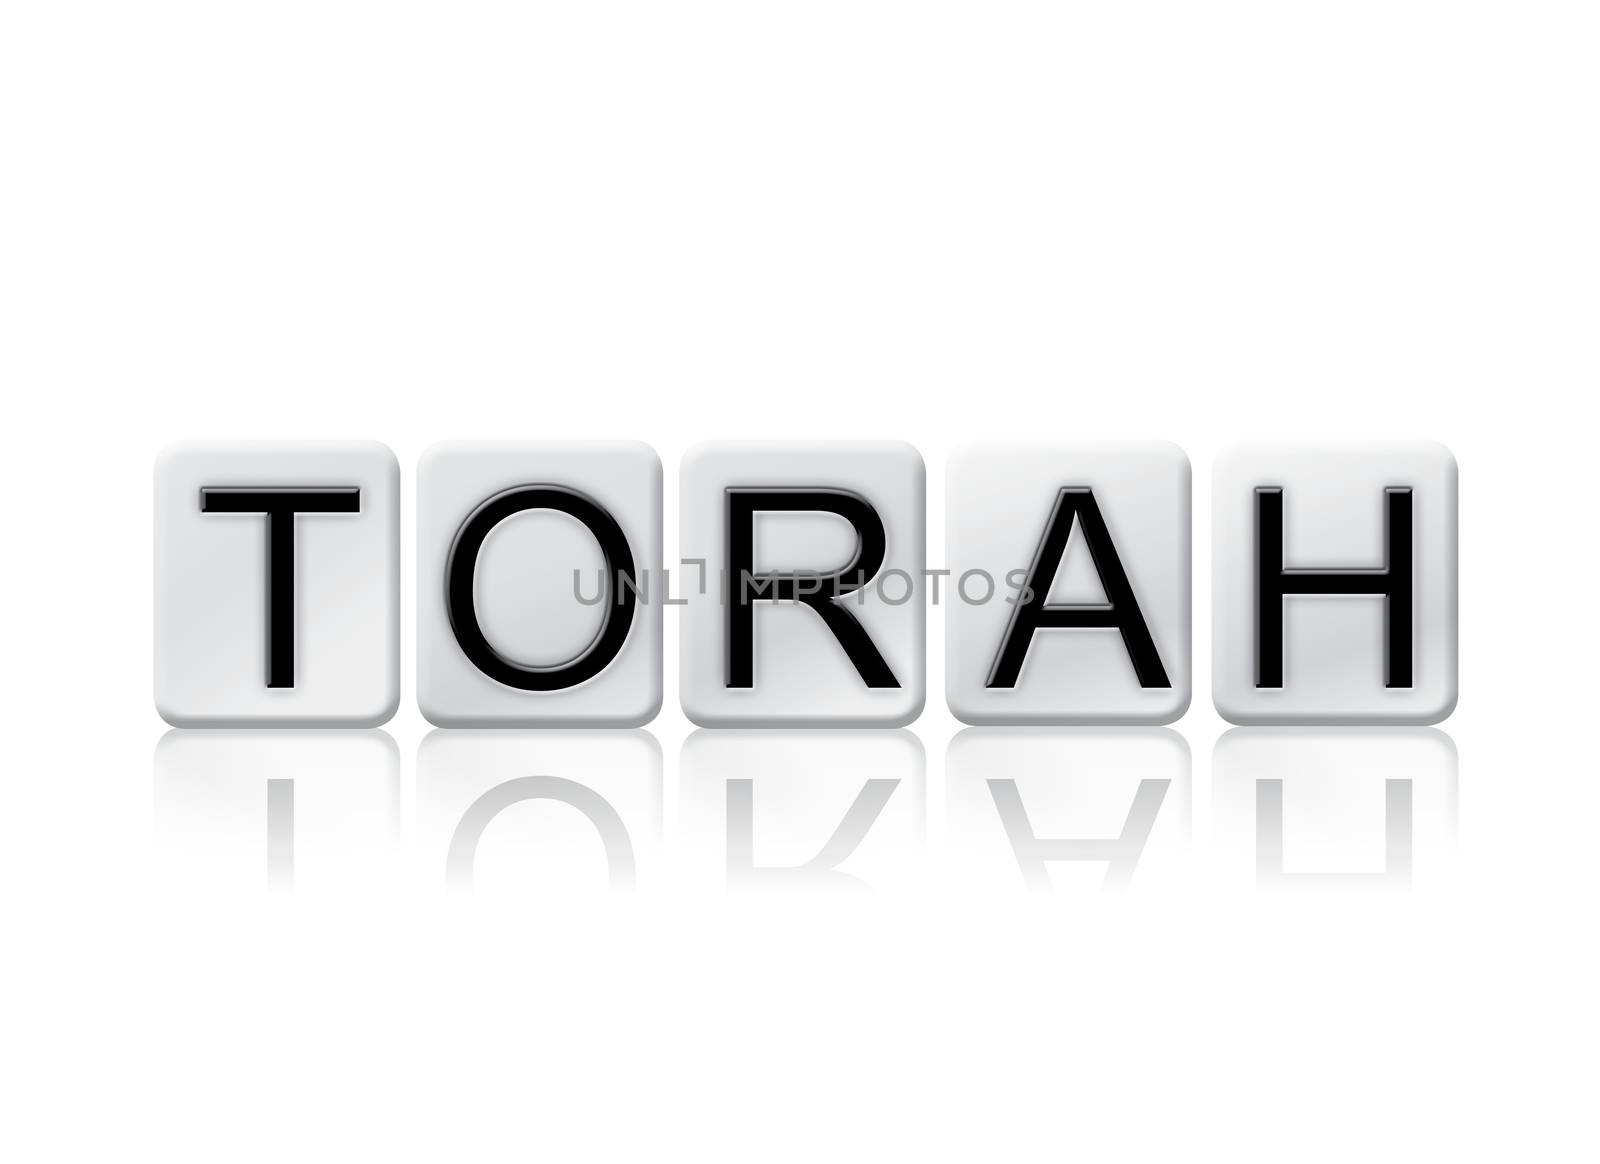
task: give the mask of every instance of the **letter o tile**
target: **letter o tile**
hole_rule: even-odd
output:
[[[418,706],[429,721],[441,727],[635,727],[653,720],[662,702],[662,469],[654,449],[636,442],[451,442],[433,446],[421,457],[418,482],[417,603]]]

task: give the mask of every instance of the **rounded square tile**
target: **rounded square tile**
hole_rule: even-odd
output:
[[[1219,715],[1236,724],[1431,724],[1445,719],[1457,698],[1457,467],[1449,449],[1432,442],[1245,445],[1218,456],[1213,483],[1213,696]]]
[[[425,717],[440,727],[635,727],[653,720],[662,702],[662,470],[653,448],[637,442],[452,442],[433,446],[421,457],[418,482],[418,704]]]
[[[953,715],[971,725],[1167,724],[1183,715],[1191,698],[1191,504],[1189,460],[1180,447],[1165,442],[1030,444],[999,443],[969,446],[953,455],[947,474],[947,562],[950,572],[941,597],[946,618],[946,697]]]
[[[377,726],[392,717],[399,699],[399,469],[392,451],[376,442],[212,442],[177,443],[161,453],[155,468],[155,699],[162,718],[178,727]]]
[[[917,450],[901,442],[717,442],[694,447],[683,460],[680,496],[681,552],[685,565],[679,692],[685,714],[701,727],[902,726],[919,715],[925,701],[925,469]],[[687,571],[703,568],[703,587]]]

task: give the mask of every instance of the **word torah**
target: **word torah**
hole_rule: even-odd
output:
[[[678,495],[679,552],[669,569],[663,545],[663,467],[651,447],[627,442],[460,442],[431,447],[417,466],[415,527],[416,693],[424,717],[446,727],[626,727],[650,722],[663,702],[663,610],[680,610],[679,693],[685,715],[705,727],[896,727],[912,722],[925,706],[927,610],[943,607],[945,694],[951,713],[970,725],[1170,724],[1189,708],[1192,688],[1191,468],[1181,448],[1160,442],[972,445],[950,456],[945,485],[945,563],[927,562],[925,467],[915,448],[894,442],[717,442],[694,447],[682,461]],[[384,445],[351,442],[185,442],[163,451],[155,469],[155,698],[160,715],[178,727],[377,726],[396,711],[400,686],[400,466]],[[1212,697],[1220,715],[1237,724],[1386,725],[1435,723],[1450,715],[1457,693],[1457,469],[1450,451],[1434,443],[1241,445],[1216,458],[1212,488]]]

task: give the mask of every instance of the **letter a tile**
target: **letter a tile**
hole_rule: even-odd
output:
[[[996,725],[1165,724],[1183,715],[1191,694],[1191,516],[1189,459],[1179,447],[1163,442],[1048,445],[976,445],[951,458],[947,490],[949,576],[945,581],[947,698],[953,715],[967,723]]]

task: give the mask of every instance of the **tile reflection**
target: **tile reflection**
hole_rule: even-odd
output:
[[[400,763],[394,743],[384,731],[170,731],[154,755],[154,815],[157,864],[188,890],[383,890],[417,870],[422,885],[557,898],[650,886],[750,889],[922,889],[930,880],[952,891],[1160,889],[1194,885],[1191,758],[1186,740],[1171,729],[970,728],[948,744],[938,860],[926,861],[926,766],[922,743],[908,731],[695,731],[683,744],[671,846],[665,844],[661,747],[648,731],[433,731],[417,750],[413,841],[402,861]],[[1435,729],[1237,728],[1219,738],[1213,756],[1210,826],[1201,862],[1226,882],[1269,889],[1401,889],[1449,880],[1454,864],[1458,757],[1450,737]]]
[[[172,730],[161,738],[154,753],[154,818],[158,862],[175,881],[199,888],[267,887],[274,890],[365,886],[392,880],[398,862],[400,779],[398,749],[383,731],[232,731]]]
[[[952,863],[966,886],[1025,886],[1034,890],[1064,889],[1070,886],[1115,890],[1182,878],[1191,830],[1191,758],[1184,737],[1168,729],[1057,729],[967,728],[952,740],[947,751],[946,816]]]
[[[908,731],[753,731],[697,730],[686,739],[681,754],[681,830],[687,877],[706,883],[721,882],[731,889],[782,889],[821,890],[905,887],[919,876],[925,831],[925,758],[920,740]]]
[[[662,755],[656,739],[647,731],[465,731],[440,729],[429,734],[419,748],[417,774],[417,841],[425,870],[439,869],[450,889],[559,895],[635,888],[659,860],[662,825]]]
[[[1235,728],[1219,738],[1213,758],[1214,828],[1218,859],[1234,878],[1251,877],[1261,889],[1404,890],[1449,868],[1456,830],[1457,752],[1449,736],[1435,729],[1313,729]]]

